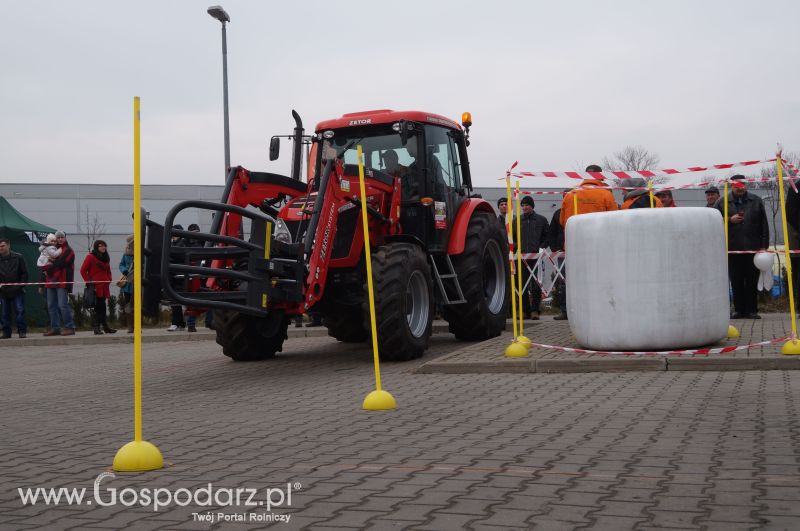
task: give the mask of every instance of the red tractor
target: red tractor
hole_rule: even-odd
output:
[[[504,329],[508,299],[507,238],[489,203],[473,194],[467,152],[470,117],[465,113],[462,127],[448,118],[424,112],[379,110],[349,114],[319,123],[313,136],[306,137],[296,112],[292,177],[232,168],[228,175],[222,203],[184,201],[169,211],[163,228],[148,221],[146,279],[159,279],[168,299],[189,307],[213,310],[217,341],[233,360],[266,359],[282,349],[290,317],[312,311],[321,314],[330,335],[342,342],[367,341],[370,332],[361,208],[368,210],[379,352],[383,360],[408,360],[420,357],[427,347],[434,317],[438,311],[458,339],[479,340],[495,337]],[[216,212],[210,233],[179,231],[172,226],[177,215],[189,207]],[[360,197],[357,146],[363,149],[367,197]],[[309,147],[307,184],[299,180],[302,147],[307,138]],[[145,287],[145,309],[157,306],[156,281]],[[172,236],[194,239],[197,246],[175,247]],[[279,137],[272,138],[270,159],[278,158]]]

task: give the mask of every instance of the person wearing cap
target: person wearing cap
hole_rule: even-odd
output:
[[[506,197],[501,197],[497,202],[497,206],[499,214],[498,213],[498,218],[505,231],[507,208],[508,206]]]
[[[65,233],[58,230],[55,234],[57,247],[62,251],[57,258],[50,258],[49,262],[41,268],[45,275],[45,288],[51,329],[43,334],[46,336],[67,335],[75,335],[75,326],[68,296],[72,291],[74,276],[74,266],[75,254],[67,242]]]
[[[596,165],[588,165],[585,171],[589,173],[590,177],[583,180],[579,186],[564,196],[560,216],[560,224],[565,227],[569,218],[573,215],[593,212],[612,211],[619,210],[611,191],[603,179],[601,166]],[[574,198],[577,194],[578,212],[574,212]]]
[[[743,180],[744,175],[731,176],[731,190],[728,196],[728,251],[756,251],[766,249],[769,245],[769,226],[765,208],[760,197],[749,193]],[[744,318],[761,319],[758,313],[757,284],[760,273],[754,263],[752,254],[730,254],[728,258],[728,269],[733,295],[734,311],[732,318]],[[724,216],[724,197],[716,202],[715,207]]]
[[[720,197],[720,193],[717,187],[712,185],[705,190],[705,195],[707,203],[707,207],[713,208],[715,206],[716,202]]]
[[[649,191],[646,189],[647,185],[646,181],[642,178],[629,178],[620,180],[620,185],[624,190],[623,203],[620,209],[624,210],[628,209],[647,208],[651,207]],[[654,193],[653,202],[653,208],[661,208],[663,205],[660,199]]]
[[[653,195],[658,199],[659,199],[663,207],[677,207],[677,206],[673,198],[672,191],[670,190],[660,190]]]
[[[516,221],[512,227],[515,249],[522,253],[538,253],[540,249],[548,245],[548,223],[545,217],[535,212],[535,202],[531,196],[525,195],[520,201],[522,213],[519,219],[521,240],[517,242]],[[525,264],[522,268],[522,281],[525,291],[522,296],[522,309],[525,319],[537,320],[540,318],[541,288],[535,278],[530,278],[533,272],[534,276],[538,270],[538,263],[536,259],[524,260]],[[534,268],[532,272],[528,267]]]

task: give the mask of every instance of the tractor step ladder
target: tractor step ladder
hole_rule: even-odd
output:
[[[431,254],[431,263],[433,267],[434,275],[445,304],[460,304],[466,302],[460,284],[449,255],[445,254],[443,262],[441,264],[444,274],[440,273],[439,265],[437,265],[437,257]],[[445,287],[445,281],[450,281],[458,297],[456,300],[451,300]]]

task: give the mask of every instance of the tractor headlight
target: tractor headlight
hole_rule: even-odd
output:
[[[278,241],[285,243],[291,243],[291,235],[285,223],[279,218],[276,222],[274,234],[274,238]]]

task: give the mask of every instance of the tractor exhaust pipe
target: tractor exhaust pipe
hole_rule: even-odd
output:
[[[293,140],[294,140],[293,148],[291,174],[291,179],[300,180],[300,173],[302,166],[302,151],[304,132],[302,121],[298,113],[294,110],[292,110],[292,115],[296,123]]]

